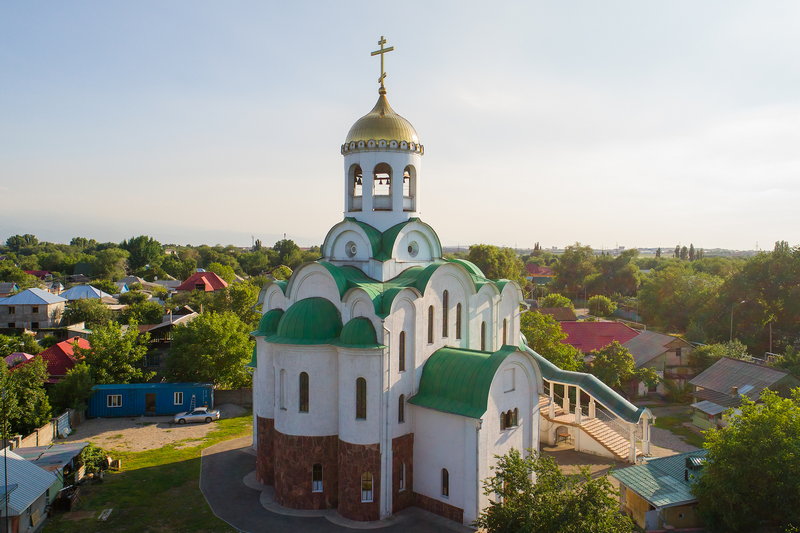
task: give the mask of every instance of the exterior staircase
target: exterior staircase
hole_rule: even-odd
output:
[[[630,455],[630,441],[621,435],[608,424],[597,418],[590,418],[584,415],[578,424],[573,413],[566,413],[560,405],[556,404],[553,417],[550,416],[549,404],[550,400],[546,397],[539,397],[540,414],[543,418],[557,424],[578,427],[587,435],[606,449],[617,459],[628,463]],[[636,453],[637,458],[643,454],[637,448]]]

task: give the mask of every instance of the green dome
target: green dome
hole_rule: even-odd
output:
[[[272,342],[292,344],[322,344],[337,338],[342,330],[342,323],[339,311],[334,304],[325,298],[317,297],[311,297],[296,302],[284,313],[278,324],[276,337],[268,339]]]
[[[260,319],[258,329],[252,333],[255,336],[268,336],[273,334],[277,331],[279,322],[284,314],[283,309],[273,309],[263,314],[262,318]]]
[[[352,318],[342,329],[340,340],[340,344],[350,346],[377,346],[377,337],[376,332],[372,323],[369,319],[362,317]]]

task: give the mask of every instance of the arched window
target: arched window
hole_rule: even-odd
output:
[[[405,395],[401,394],[399,397],[398,408],[398,423],[405,423]]]
[[[406,489],[406,466],[404,462],[401,465],[400,470],[398,475],[399,487],[399,491],[402,491]]]
[[[405,167],[403,175],[403,207],[404,211],[416,211],[416,206],[415,202],[416,200],[416,169],[410,165]]]
[[[486,348],[486,325],[485,321],[481,321],[480,338],[480,350],[485,352]]]
[[[500,416],[500,427],[501,431],[506,429],[506,413],[501,411]]]
[[[456,339],[462,339],[462,306],[459,302],[456,307]]]
[[[299,412],[309,412],[309,375],[305,372],[301,372],[299,375]]]
[[[349,202],[348,206],[350,211],[361,211],[362,207],[363,187],[362,189],[363,181],[362,168],[357,164],[351,166],[350,171],[348,176]]]
[[[448,322],[449,300],[449,294],[447,290],[444,290],[442,298],[443,303],[442,316],[442,335],[444,338],[448,337]]]
[[[428,344],[432,344],[434,341],[434,310],[433,306],[429,306],[428,311]]]
[[[441,471],[441,495],[447,497],[449,496],[449,474],[448,470],[443,468]]]
[[[507,343],[507,319],[503,319],[503,331],[502,335],[503,343],[501,344],[506,345]]]
[[[280,409],[286,410],[286,370],[284,369],[280,370],[279,384],[279,403]]]
[[[361,475],[361,502],[373,502],[373,477],[371,473],[366,472]]]
[[[398,364],[398,370],[401,372],[405,371],[406,359],[406,336],[405,331],[401,331],[399,336],[398,351],[398,355],[399,359]]]
[[[356,381],[356,419],[367,419],[367,386],[366,379],[360,376]]]
[[[312,466],[312,492],[323,492],[323,469],[321,464],[317,463]]]
[[[390,165],[386,163],[380,163],[374,168],[373,187],[373,211],[387,211],[392,209],[392,203],[391,199],[392,193],[392,188],[391,184],[392,178],[392,170]]]
[[[515,408],[513,412],[513,424],[514,426],[518,426],[519,424],[518,416],[519,412],[518,413],[518,408]]]

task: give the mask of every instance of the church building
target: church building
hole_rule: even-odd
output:
[[[261,483],[273,486],[276,503],[295,509],[335,509],[345,518],[364,521],[379,520],[409,506],[417,506],[462,523],[471,523],[488,503],[481,486],[496,458],[514,448],[539,450],[539,397],[544,393],[539,362],[529,351],[520,350],[521,289],[515,281],[487,279],[477,266],[465,260],[443,258],[439,235],[420,217],[426,178],[422,170],[424,148],[413,125],[390,107],[384,82],[383,54],[392,50],[380,39],[381,73],[377,101],[372,109],[352,125],[341,146],[344,219],[328,230],[319,260],[299,266],[288,281],[276,281],[266,285],[253,365],[254,442],[257,453],[256,476]]]

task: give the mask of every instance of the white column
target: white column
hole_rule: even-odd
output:
[[[551,419],[555,417],[555,411],[554,388],[554,383],[550,381],[549,390],[549,399],[550,401],[548,407],[548,412]]]
[[[362,212],[367,213],[371,213],[373,209],[374,181],[374,169],[370,168],[362,168]]]
[[[636,449],[635,432],[636,424],[629,424],[629,438],[630,444],[629,457],[629,461],[635,464],[636,460]]]
[[[564,395],[562,401],[562,407],[566,414],[569,414],[570,410],[569,387],[569,386],[565,384],[564,387]]]
[[[403,187],[404,183],[403,176],[404,167],[400,167],[392,166],[391,196],[392,198],[392,211],[395,213],[403,213]]]
[[[596,403],[594,398],[590,396],[590,399],[588,409],[588,416],[591,420],[592,419],[596,417]]]
[[[650,421],[649,417],[645,417],[643,421],[643,453],[647,456],[651,455],[650,444]]]

